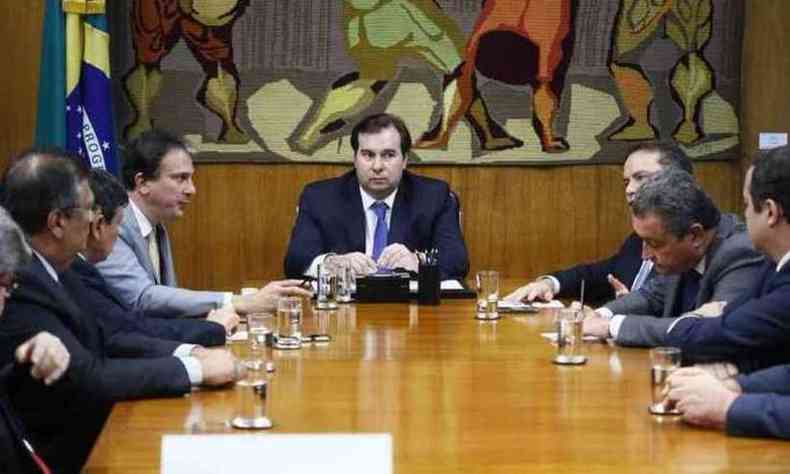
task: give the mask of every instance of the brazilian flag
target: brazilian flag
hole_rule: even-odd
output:
[[[91,167],[104,168],[118,176],[119,170],[113,120],[109,52],[110,36],[108,31],[104,0],[47,0],[44,21],[43,46],[40,73],[36,133],[36,144],[40,146],[60,146],[81,155]]]

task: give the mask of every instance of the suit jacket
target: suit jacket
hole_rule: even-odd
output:
[[[726,422],[728,434],[743,436],[766,436],[790,439],[790,366],[783,365],[762,370],[749,375],[741,375],[736,378],[744,393],[735,400],[728,411]]]
[[[106,328],[113,333],[117,331],[126,332],[138,332],[151,337],[207,346],[225,345],[226,335],[225,328],[220,324],[214,322],[197,319],[167,319],[151,317],[147,317],[144,312],[130,308],[122,300],[106,283],[100,272],[93,265],[81,258],[76,258],[71,268],[85,286],[86,295],[89,299],[91,307],[95,308],[94,313],[101,317]]]
[[[39,474],[40,471],[22,443],[23,438],[29,441],[33,442],[13,408],[8,397],[7,388],[13,384],[13,380],[23,374],[23,369],[15,364],[8,364],[0,370],[0,473],[32,473]]]
[[[300,199],[299,212],[290,240],[285,262],[285,274],[293,278],[301,277],[316,256],[327,253],[365,252],[365,237],[366,221],[356,174],[353,170],[339,177],[312,183],[306,186]],[[467,251],[460,227],[458,202],[445,182],[412,174],[404,171],[393,206],[387,244],[402,243],[411,251],[435,248],[439,250],[439,267],[444,278],[464,278],[468,272],[469,263]]]
[[[62,378],[51,386],[46,386],[28,376],[8,388],[9,398],[16,412],[35,439],[42,458],[51,466],[57,466],[60,472],[79,472],[115,401],[147,397],[182,395],[190,390],[189,377],[182,362],[174,357],[156,357],[156,355],[173,348],[173,343],[159,342],[142,336],[117,334],[110,338],[83,298],[80,280],[68,270],[60,275],[60,283],[54,281],[36,256],[32,262],[18,272],[19,285],[8,301],[5,313],[0,322],[0,365],[13,362],[15,347],[41,331],[50,332],[61,340],[71,355],[70,366]],[[130,359],[110,357],[111,354],[127,354],[143,357]]]
[[[642,265],[642,239],[633,232],[626,239],[617,253],[606,259],[591,263],[579,265],[551,274],[560,282],[560,292],[555,296],[565,298],[578,298],[580,293],[581,281],[585,280],[585,299],[593,305],[602,304],[615,298],[615,293],[607,278],[610,273],[630,288]]]
[[[743,224],[734,215],[724,214],[717,228],[716,234],[706,253],[706,267],[699,283],[700,288],[695,300],[695,308],[709,301],[731,301],[748,290],[754,278],[758,275],[763,258],[753,247]],[[682,297],[681,275],[657,275],[638,291],[630,293],[605,305],[615,314],[622,314],[627,316],[622,323],[616,340],[618,344],[632,346],[655,346],[664,344],[668,330],[679,314],[673,314],[677,300]]]
[[[149,316],[171,318],[181,316],[193,316],[202,315],[221,306],[223,302],[223,294],[218,292],[188,290],[177,287],[177,281],[168,234],[163,226],[159,226],[161,234],[159,240],[162,270],[161,281],[157,281],[148,251],[148,243],[143,237],[130,204],[125,210],[124,218],[119,230],[119,236],[109,257],[96,265],[109,286],[117,293],[128,306],[142,311]]]
[[[775,263],[766,260],[762,268],[762,277],[754,279],[754,285],[746,295],[726,306],[722,316],[715,318],[686,318],[679,320],[667,335],[667,343],[682,349],[686,360],[697,362],[706,361],[730,361],[736,363],[741,371],[748,372],[775,365],[790,363],[790,352],[787,348],[790,341],[790,266],[786,265],[777,273]]]

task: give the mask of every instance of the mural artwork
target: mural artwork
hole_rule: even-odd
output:
[[[348,136],[355,123],[366,114],[388,111],[402,116],[416,138],[411,158],[414,162],[472,164],[527,164],[608,163],[622,161],[626,150],[643,140],[676,140],[695,159],[725,159],[737,157],[742,2],[735,0],[134,0],[110,3],[116,104],[124,139],[130,139],[154,125],[185,135],[196,147],[199,161],[334,162],[351,160]]]

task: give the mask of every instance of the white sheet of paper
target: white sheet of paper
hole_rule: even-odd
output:
[[[553,300],[549,302],[534,302],[531,304],[537,308],[551,309],[554,308],[564,308],[565,306],[561,301],[557,300]]]
[[[759,150],[765,150],[778,147],[783,146],[788,144],[788,133],[769,133],[763,132],[759,134]]]
[[[232,334],[229,338],[230,341],[245,341],[248,339],[248,335],[246,330],[237,330],[236,332]]]
[[[463,290],[463,285],[457,280],[443,280],[440,284],[440,290]],[[409,287],[410,292],[414,293],[418,292],[418,280],[410,280]]]
[[[244,472],[256,473],[260,472],[304,474],[361,474],[376,473],[389,474],[393,472],[392,438],[390,434],[256,434],[231,435],[217,434],[189,435],[165,435],[162,440],[161,474],[206,474]]]
[[[557,332],[545,332],[540,335],[552,342],[557,342]],[[590,335],[583,336],[583,341],[588,342],[596,342],[600,340],[598,337]]]

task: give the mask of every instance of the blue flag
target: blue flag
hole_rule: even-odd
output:
[[[104,168],[118,176],[119,172],[113,120],[109,52],[110,36],[108,31],[104,0],[47,0],[44,22],[44,37],[40,75],[36,141],[37,145],[54,145],[63,147],[82,156],[91,167]]]

